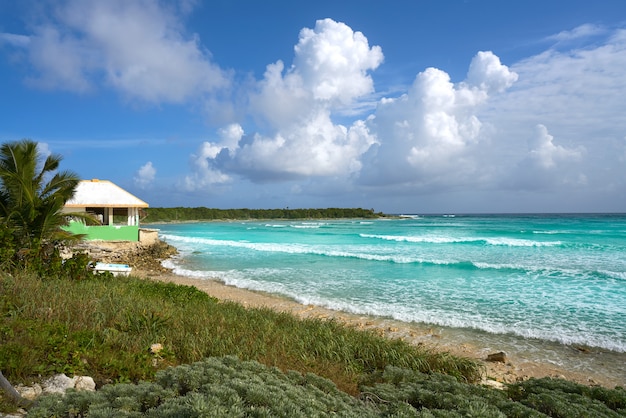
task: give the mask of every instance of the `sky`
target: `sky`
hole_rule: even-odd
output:
[[[387,0],[290,0],[171,0],[0,0],[0,144],[27,138],[38,142],[42,155],[61,154],[61,169],[74,171],[81,179],[108,179],[155,207],[283,208],[360,207],[388,213],[471,213],[626,212],[626,3],[622,0]]]

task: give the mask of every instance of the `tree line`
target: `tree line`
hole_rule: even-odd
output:
[[[351,208],[319,208],[307,209],[303,208],[295,209],[286,208],[282,209],[250,209],[246,208],[236,209],[221,209],[202,207],[173,207],[169,208],[156,207],[143,209],[142,222],[147,223],[216,220],[244,220],[267,219],[329,219],[352,218],[376,218],[386,216],[381,212],[376,213],[373,209]]]

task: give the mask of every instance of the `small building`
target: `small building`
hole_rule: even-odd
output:
[[[67,201],[63,211],[67,213],[78,213],[85,212],[93,215],[100,221],[100,225],[86,225],[82,220],[71,220],[66,229],[75,234],[83,234],[89,240],[109,240],[140,241],[139,218],[140,209],[148,207],[148,203],[145,202],[109,181],[105,180],[91,179],[93,180],[83,180],[78,183],[73,198]]]

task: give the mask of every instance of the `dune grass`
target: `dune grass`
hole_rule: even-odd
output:
[[[535,379],[507,386],[504,391],[468,384],[482,377],[482,367],[474,361],[413,346],[399,340],[390,340],[371,332],[345,327],[335,322],[316,319],[301,320],[291,315],[266,309],[247,309],[236,303],[219,301],[193,287],[129,277],[95,276],[80,280],[43,278],[33,273],[0,274],[0,370],[13,384],[34,382],[57,373],[93,376],[101,390],[94,393],[70,391],[65,397],[58,395],[43,396],[29,411],[34,416],[152,416],[156,417],[205,416],[394,416],[557,417],[584,416],[615,417],[626,416],[626,391],[622,389],[591,388],[558,379]],[[0,412],[12,412],[17,406],[0,395]]]
[[[0,369],[9,380],[15,383],[24,383],[57,373],[92,375],[98,384],[114,382],[133,382],[152,379],[157,371],[166,367],[195,362],[207,357],[233,355],[243,360],[254,360],[271,367],[315,374],[332,379],[342,391],[357,394],[359,382],[390,365],[425,372],[438,372],[450,374],[466,381],[475,381],[481,377],[482,368],[474,361],[409,345],[403,341],[386,339],[371,332],[352,329],[335,322],[312,319],[301,320],[291,315],[266,309],[247,309],[236,303],[218,301],[193,287],[129,277],[96,276],[83,280],[41,278],[31,273],[0,276]],[[151,344],[162,344],[162,350],[155,354],[150,351]]]

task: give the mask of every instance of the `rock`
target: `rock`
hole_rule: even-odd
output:
[[[42,387],[38,384],[34,384],[33,386],[28,386],[18,385],[16,388],[17,392],[24,398],[30,400],[34,400],[41,395],[43,391]]]
[[[95,382],[92,377],[88,376],[75,376],[71,379],[74,381],[74,386],[75,390],[80,391],[96,391],[96,386]]]
[[[176,254],[177,250],[163,241],[159,241],[146,245],[139,242],[115,241],[84,241],[74,246],[71,250],[78,251],[87,253],[92,260],[96,262],[128,264],[133,267],[134,271],[144,271],[158,274],[169,272],[170,270],[162,266],[161,261],[169,258]]]
[[[501,382],[499,382],[495,380],[490,379],[486,379],[480,382],[483,386],[487,386],[496,389],[500,390],[504,390],[505,389],[505,385]]]
[[[68,389],[74,387],[74,380],[70,378],[64,374],[58,374],[48,379],[43,382],[43,393],[58,393],[63,394]]]
[[[19,408],[18,411],[12,414],[8,414],[2,415],[0,412],[0,417],[3,418],[22,418],[27,416],[27,411],[24,409]]]
[[[95,381],[90,376],[76,376],[70,378],[64,374],[58,374],[44,381],[40,387],[39,383],[32,386],[18,386],[17,389],[21,396],[27,399],[33,400],[43,394],[57,393],[64,394],[69,389],[74,389],[78,391],[96,391],[96,386]]]
[[[488,355],[486,359],[486,361],[493,362],[497,362],[506,363],[506,358],[507,360],[506,353],[504,352],[500,352],[496,353],[493,353]]]

